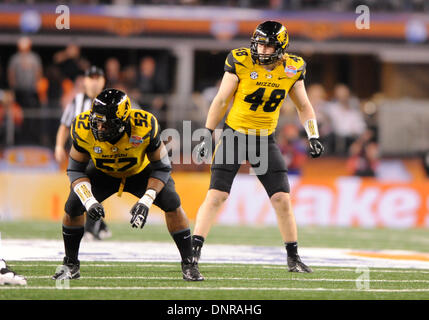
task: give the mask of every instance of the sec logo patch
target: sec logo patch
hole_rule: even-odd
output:
[[[258,73],[256,72],[251,72],[250,74],[250,78],[254,80],[258,78]]]

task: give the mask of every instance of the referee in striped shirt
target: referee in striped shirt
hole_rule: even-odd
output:
[[[85,73],[84,82],[84,92],[78,93],[70,104],[68,104],[62,115],[60,125],[56,137],[55,158],[58,163],[63,163],[68,157],[68,153],[66,150],[66,145],[70,136],[70,127],[75,117],[81,113],[90,109],[92,104],[92,100],[103,90],[106,82],[103,70],[95,66],[91,66]],[[85,227],[85,239],[95,239],[99,240],[111,237],[111,234],[103,219],[96,221],[87,216]]]

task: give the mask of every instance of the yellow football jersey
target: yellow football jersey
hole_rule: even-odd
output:
[[[233,103],[226,120],[226,124],[235,130],[247,134],[269,135],[273,133],[277,125],[281,107],[290,89],[296,81],[304,79],[306,70],[306,64],[302,58],[294,55],[287,55],[285,60],[274,69],[270,71],[266,70],[263,66],[253,63],[249,48],[240,48],[231,51],[226,59],[224,70],[236,74],[239,78],[239,83],[234,98]]]
[[[83,112],[76,117],[71,126],[71,135],[73,140],[73,144],[78,151],[85,152],[89,154],[97,169],[111,176],[118,178],[125,178],[137,174],[143,170],[150,162],[146,155],[146,151],[155,151],[160,144],[158,123],[155,117],[151,113],[141,110],[136,110],[132,109],[129,117],[131,125],[127,128],[125,133],[115,144],[105,141],[101,142],[95,139],[90,127],[89,117],[90,111]]]

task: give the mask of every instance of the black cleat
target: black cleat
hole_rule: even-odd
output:
[[[287,257],[287,261],[289,272],[307,273],[311,273],[314,271],[313,270],[302,262],[298,254],[295,256],[289,256]]]
[[[27,280],[22,276],[17,274],[8,267],[3,259],[0,259],[0,285],[25,285],[27,284]]]
[[[75,261],[73,261],[69,258],[64,256],[63,265],[57,268],[57,272],[52,276],[52,280],[59,280],[76,279],[80,278],[80,264],[79,260]]]
[[[182,268],[183,279],[187,281],[203,281],[204,277],[200,274],[198,266],[198,263],[194,261],[195,262],[187,263],[182,262],[181,264]]]

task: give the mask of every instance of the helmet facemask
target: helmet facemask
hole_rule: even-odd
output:
[[[92,132],[94,136],[97,140],[101,142],[114,140],[120,136],[124,132],[125,128],[125,124],[122,120],[117,118],[111,119],[107,119],[105,115],[95,113],[91,113],[90,120],[90,124]]]
[[[268,42],[270,41],[257,40],[252,38],[250,47],[251,55],[252,59],[258,64],[263,65],[268,65],[272,64],[276,62],[280,59],[282,58],[284,52],[280,45],[273,44]],[[264,54],[258,53],[258,44],[262,44],[266,45],[273,46],[275,50],[273,53],[269,54]]]

